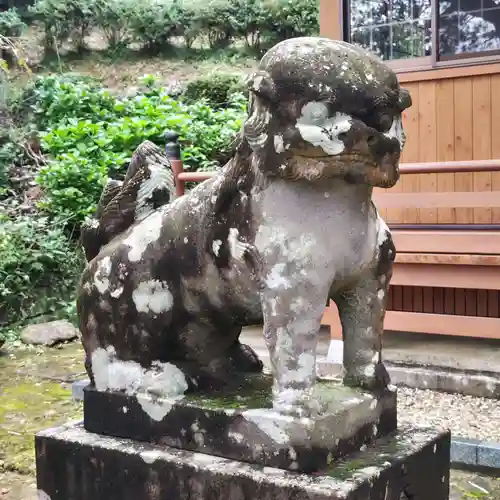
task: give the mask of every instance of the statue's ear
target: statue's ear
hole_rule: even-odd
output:
[[[412,101],[411,96],[408,90],[404,88],[400,88],[399,92],[398,105],[399,110],[403,111],[408,108],[412,106]]]
[[[247,82],[247,86],[249,91],[265,100],[272,101],[276,101],[276,89],[273,81],[270,75],[266,71],[258,70],[248,77]]]

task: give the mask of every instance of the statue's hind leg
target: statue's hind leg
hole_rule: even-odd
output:
[[[253,349],[248,345],[240,343],[239,339],[234,343],[229,352],[230,359],[234,370],[238,372],[247,373],[260,373],[263,369],[263,364]]]
[[[184,352],[183,361],[179,364],[196,387],[200,388],[219,386],[223,386],[231,381],[235,373],[262,372],[263,365],[253,350],[249,347],[240,343],[238,339],[241,332],[241,326],[229,325],[217,325],[208,320],[198,320],[188,323],[179,336],[182,351]]]

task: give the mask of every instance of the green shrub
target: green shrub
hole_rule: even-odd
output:
[[[214,72],[207,75],[203,75],[188,82],[183,94],[184,99],[188,102],[195,102],[201,100],[205,100],[207,104],[215,108],[219,108],[226,107],[231,101],[232,95],[237,92],[242,93],[246,93],[246,87],[240,74],[227,73],[223,72]]]
[[[274,27],[271,8],[267,4],[261,0],[236,0],[236,13],[235,17],[236,25],[236,35],[240,38],[244,39],[248,47],[259,50],[260,48],[262,37],[271,32]]]
[[[280,41],[290,38],[315,35],[319,33],[319,0],[263,0],[262,7],[265,10],[264,17],[266,21],[267,30],[265,36],[268,46]]]
[[[100,27],[111,48],[126,45],[133,41],[138,42],[149,52],[159,52],[168,46],[174,36],[183,36],[186,46],[191,47],[195,39],[204,38],[211,49],[225,48],[237,38],[245,39],[248,46],[259,50],[263,39],[267,45],[292,37],[317,34],[319,30],[319,0],[123,0],[37,0],[31,11],[34,17],[44,26],[46,51],[50,51],[70,39],[77,50],[84,48],[84,37],[92,27]]]
[[[73,46],[76,50],[82,50],[85,46],[84,38],[89,32],[91,27],[95,25],[95,0],[38,0],[30,10],[35,20],[39,21],[43,25],[45,33],[45,48],[46,52],[50,52],[71,38]]]
[[[25,25],[18,13],[17,9],[12,8],[0,13],[0,35],[7,37],[20,37],[25,26]]]
[[[75,289],[77,277],[81,270],[83,261],[80,253],[65,235],[61,224],[44,218],[19,217],[14,220],[0,216],[0,325],[22,321],[27,318],[53,311],[67,305],[67,301],[71,298]]]
[[[94,10],[95,26],[101,29],[107,41],[108,45],[111,49],[115,49],[119,47],[128,45],[132,41],[131,26],[133,21],[134,11],[137,0],[96,0],[94,4]]]
[[[73,221],[78,224],[93,211],[107,177],[119,178],[123,176],[134,151],[145,139],[164,147],[164,135],[167,130],[174,130],[180,135],[185,169],[208,170],[217,168],[221,159],[226,157],[230,146],[236,134],[241,128],[246,106],[246,98],[240,93],[231,94],[229,103],[222,109],[213,109],[204,101],[185,103],[174,99],[167,95],[162,88],[152,87],[137,95],[121,99],[114,97],[85,80],[81,82],[72,77],[40,77],[35,86],[36,102],[33,107],[40,131],[42,150],[50,162],[40,170],[38,181],[45,195],[40,207],[51,216],[66,217],[74,216]]]
[[[196,14],[195,23],[199,30],[200,35],[206,38],[211,49],[228,47],[236,33],[236,22],[235,18],[236,14],[236,5],[228,0],[196,0]]]
[[[165,49],[170,43],[171,38],[178,33],[179,15],[179,9],[177,3],[173,0],[142,0],[136,3],[130,21],[130,28],[133,34],[134,40],[142,44],[147,51],[152,53],[156,53]]]
[[[177,10],[178,8],[177,17],[178,21],[177,34],[183,38],[185,46],[188,48],[192,47],[197,38],[201,36],[200,30],[201,30],[200,24],[199,7],[199,1],[198,3],[194,0],[177,0],[176,4]]]

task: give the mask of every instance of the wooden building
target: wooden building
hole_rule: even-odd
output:
[[[400,82],[411,92],[413,105],[403,116],[408,139],[402,158],[402,177],[396,188],[375,194],[377,205],[392,229],[398,253],[391,289],[385,328],[391,330],[495,338],[500,339],[500,16],[500,0],[320,0],[320,23],[322,35],[361,44],[378,54],[397,72]],[[332,337],[338,337],[341,328],[333,305],[325,313],[324,323],[332,325]]]
[[[320,26],[322,35],[363,45],[383,58],[397,73],[400,81],[412,94],[413,106],[403,115],[407,139],[401,166],[402,178],[391,190],[376,190],[374,195],[377,206],[392,230],[397,252],[385,323],[386,330],[500,339],[500,0],[320,0]],[[322,322],[332,328],[331,360],[342,358],[341,329],[335,305],[330,303]],[[212,174],[183,172],[179,165],[177,183],[179,194],[184,192],[184,182],[204,180]]]

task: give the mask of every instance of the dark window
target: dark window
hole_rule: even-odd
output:
[[[440,0],[439,5],[439,54],[445,58],[451,56],[491,51],[500,49],[500,0]]]
[[[418,59],[434,57],[435,61],[482,55],[492,55],[500,52],[500,0],[351,0],[346,2],[350,21],[346,31],[347,39],[370,49],[385,60]],[[437,36],[432,36],[435,21]]]
[[[350,7],[350,40],[372,50],[385,60],[412,58],[430,55],[431,43],[431,0],[352,0]]]

